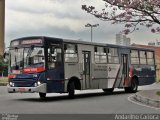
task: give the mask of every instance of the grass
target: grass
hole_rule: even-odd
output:
[[[159,90],[156,94],[159,96],[160,96],[160,92]]]
[[[4,78],[0,78],[0,83],[8,82],[8,77],[2,77]]]

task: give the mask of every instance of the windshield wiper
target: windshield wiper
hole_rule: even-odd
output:
[[[30,57],[31,53],[33,52],[34,46],[33,44],[28,51],[27,56],[25,57]]]
[[[34,45],[32,45],[28,51],[26,58],[27,58],[28,58],[28,65],[32,64],[31,63],[30,55],[31,55],[34,49]],[[27,63],[27,59],[26,59],[26,63]]]

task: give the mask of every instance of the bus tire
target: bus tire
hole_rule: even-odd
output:
[[[75,85],[73,81],[69,83],[68,90],[68,94],[69,98],[74,99],[75,97]]]
[[[40,91],[39,95],[41,99],[47,98],[46,97],[46,93],[41,93]]]
[[[132,79],[131,84],[131,86],[129,87],[125,87],[125,92],[128,93],[136,93],[138,89],[138,83],[136,79]]]
[[[130,92],[132,93],[136,93],[138,89],[138,83],[136,79],[133,79],[131,82]]]
[[[114,89],[115,88],[108,88],[106,89],[101,89],[105,92],[108,93],[112,93]]]

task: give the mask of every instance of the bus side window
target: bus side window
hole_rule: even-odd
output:
[[[94,49],[95,63],[107,63],[107,57],[106,48],[100,47],[95,46]]]
[[[152,65],[154,65],[154,57],[153,52],[147,52],[147,64]]]
[[[56,66],[60,66],[60,65],[62,61],[62,52],[61,48],[57,45],[52,45],[54,46],[50,46],[48,49],[48,65],[49,69],[52,69],[56,67]]]
[[[53,52],[50,47],[49,49],[48,47],[48,65],[49,69],[51,69],[55,67],[55,63],[53,62],[55,58],[52,53]]]
[[[109,48],[108,53],[108,63],[119,63],[118,50],[118,48]]]
[[[138,50],[131,50],[130,52],[131,64],[139,64],[139,59]]]
[[[140,51],[140,64],[146,64],[147,63],[146,56],[146,51]]]
[[[64,54],[65,62],[78,62],[78,56],[77,45],[75,44],[64,44]]]

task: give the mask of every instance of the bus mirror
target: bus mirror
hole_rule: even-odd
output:
[[[9,61],[9,53],[5,52],[3,55],[3,59],[5,62]]]
[[[67,44],[64,44],[64,50],[67,50]]]
[[[31,65],[32,63],[32,58],[30,56],[28,59],[28,64]]]
[[[55,52],[55,48],[53,48],[55,47],[51,48],[51,54],[54,54]]]

